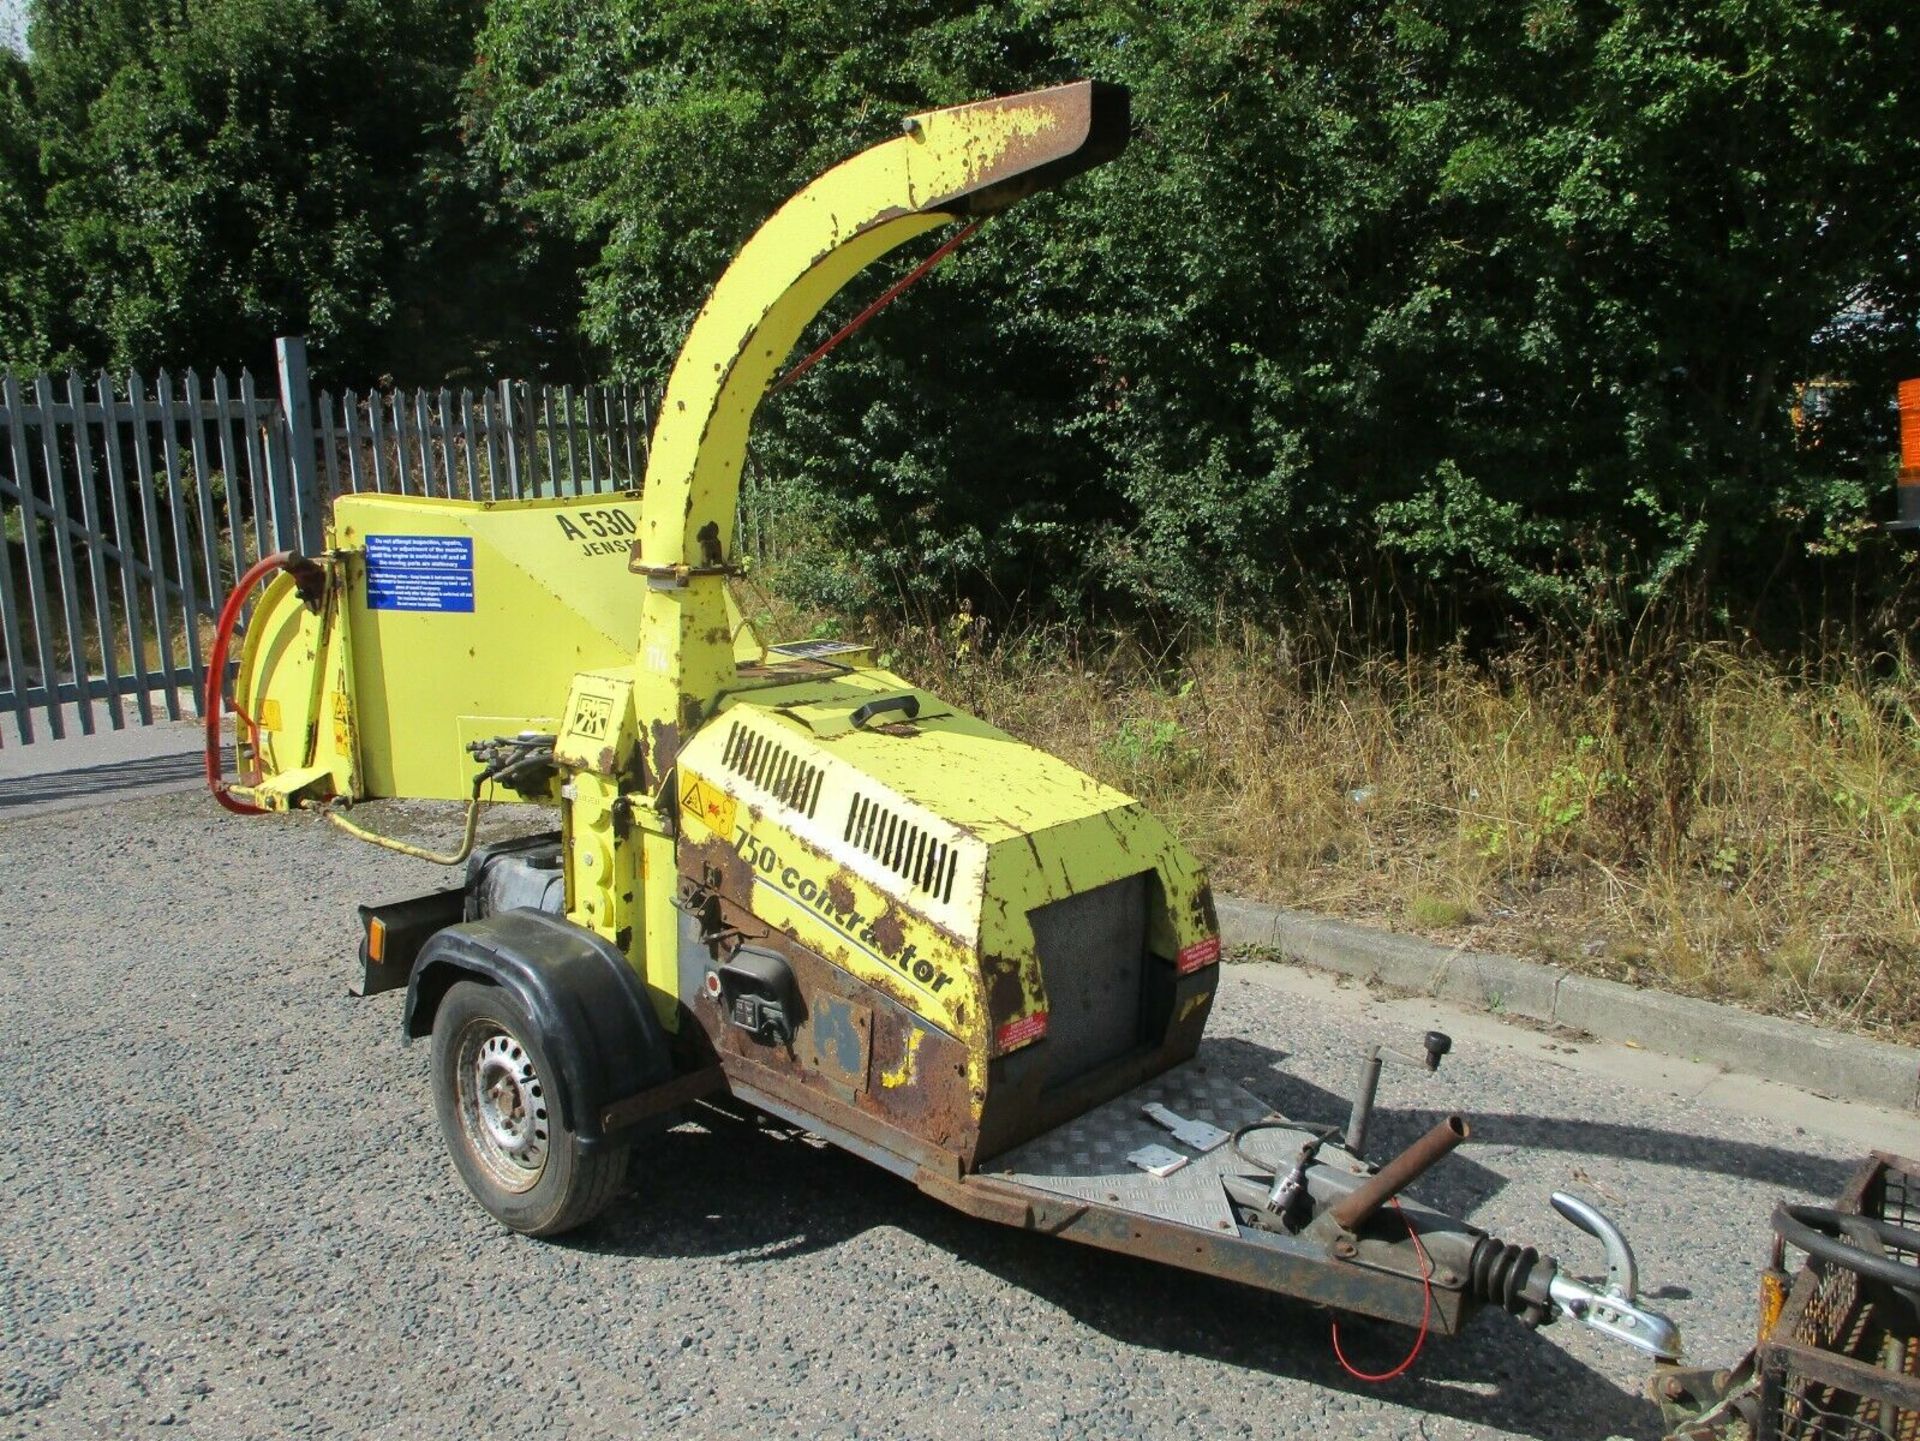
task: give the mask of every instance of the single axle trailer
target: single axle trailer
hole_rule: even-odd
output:
[[[741,465],[752,417],[820,308],[868,266],[916,238],[967,227],[1121,154],[1130,130],[1127,93],[1084,82],[927,113],[802,188],[747,242],[692,325],[665,392],[640,492],[580,499],[471,502],[362,494],[337,499],[322,554],[269,556],[235,589],[216,633],[208,701],[208,775],[221,803],[244,814],[314,809],[359,837],[423,855],[355,820],[359,802],[401,796],[465,802],[463,840],[436,860],[465,869],[461,885],[363,909],[361,993],[405,990],[404,1033],[431,1040],[434,1106],[457,1172],[478,1202],[509,1228],[544,1237],[582,1225],[607,1205],[626,1176],[634,1140],[691,1103],[751,1106],[817,1134],[973,1216],[1448,1335],[1488,1305],[1537,1325],[1570,1318],[1660,1359],[1680,1353],[1672,1322],[1639,1303],[1633,1253],[1612,1222],[1577,1197],[1553,1197],[1558,1212],[1603,1245],[1605,1278],[1583,1282],[1533,1246],[1498,1239],[1416,1201],[1405,1189],[1471,1134],[1454,1116],[1396,1157],[1371,1156],[1365,1140],[1384,1051],[1366,1057],[1347,1117],[1285,1118],[1196,1058],[1217,985],[1221,938],[1202,868],[1141,803],[917,687],[851,643],[764,644],[728,590]],[[480,812],[491,801],[533,801],[557,813],[550,833],[477,847]],[[242,607],[262,583],[228,697],[219,690]],[[220,774],[222,713],[234,715],[240,776]],[[1434,1034],[1414,1063],[1437,1066],[1448,1045]]]

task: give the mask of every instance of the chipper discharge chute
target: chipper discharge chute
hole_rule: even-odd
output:
[[[387,796],[468,801],[466,837],[442,862],[465,865],[464,885],[395,904],[364,906],[361,991],[406,988],[405,1032],[432,1039],[435,1106],[457,1169],[479,1202],[511,1228],[546,1235],[583,1223],[611,1198],[636,1131],[688,1102],[745,1103],[819,1134],[972,1214],[1450,1334],[1486,1303],[1539,1323],[1571,1315],[1657,1357],[1678,1352],[1672,1325],[1637,1304],[1631,1251],[1606,1219],[1572,1197],[1555,1204],[1607,1247],[1609,1279],[1587,1286],[1533,1249],[1495,1240],[1400,1193],[1468,1134],[1458,1117],[1382,1167],[1363,1154],[1369,1080],[1346,1130],[1288,1120],[1194,1060],[1216,987],[1219,940],[1211,893],[1197,864],[1139,803],[876,666],[849,644],[762,645],[729,600],[736,499],[749,423],[809,321],[861,269],[913,238],[985,217],[1119,154],[1129,134],[1125,91],[1083,83],[913,116],[902,135],[855,156],[794,195],[747,243],[693,323],[662,403],[641,494],[484,503],[360,494],[337,499],[323,555],[271,557],[233,684],[240,780],[214,785],[232,809],[318,808],[353,831],[352,803]],[[475,847],[474,818],[486,800],[538,801],[559,812],[553,833]]]

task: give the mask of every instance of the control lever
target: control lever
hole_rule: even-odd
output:
[[[1567,1193],[1554,1192],[1550,1204],[1564,1219],[1601,1242],[1608,1265],[1605,1286],[1599,1289],[1556,1270],[1549,1287],[1552,1301],[1561,1312],[1601,1333],[1628,1344],[1660,1360],[1675,1361],[1682,1355],[1679,1329],[1669,1318],[1640,1306],[1637,1297],[1637,1263],[1631,1247],[1619,1229],[1591,1203]]]
[[[1356,1086],[1345,1137],[1345,1148],[1357,1158],[1364,1160],[1364,1148],[1379,1085],[1383,1063],[1388,1059],[1411,1066],[1423,1066],[1429,1072],[1437,1071],[1441,1060],[1452,1048],[1451,1038],[1443,1032],[1427,1031],[1423,1038],[1424,1058],[1417,1058],[1378,1043],[1371,1046],[1364,1059]]]

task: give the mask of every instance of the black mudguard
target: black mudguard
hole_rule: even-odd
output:
[[[478,978],[512,992],[540,1032],[534,1039],[558,1073],[553,1079],[563,1121],[585,1147],[595,1145],[626,1128],[605,1125],[608,1109],[672,1078],[674,1071],[668,1039],[641,981],[620,951],[600,936],[558,916],[530,909],[515,909],[440,929],[421,949],[408,981],[403,1027],[408,1040],[430,1036],[439,1001],[456,981]]]

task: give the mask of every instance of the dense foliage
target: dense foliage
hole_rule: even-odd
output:
[[[27,64],[11,52],[0,48],[0,341],[14,359],[32,361],[45,357],[50,349],[44,330],[55,308],[47,292],[46,256],[42,240],[44,187],[39,177],[37,151],[33,143],[32,89]]]
[[[1149,120],[1145,147],[1114,173],[1099,219],[1118,238],[1115,261],[1086,276],[1115,312],[1116,370],[1132,382],[1106,447],[1140,514],[1137,560],[1203,604],[1211,568],[1257,595],[1295,571],[1276,554],[1365,568],[1372,553],[1439,587],[1502,594],[1535,613],[1583,618],[1611,606],[1622,581],[1648,592],[1683,574],[1730,598],[1786,552],[1845,548],[1885,470],[1864,460],[1884,450],[1893,370],[1913,364],[1920,281],[1912,263],[1917,217],[1896,198],[1920,181],[1920,144],[1900,105],[1920,33],[1898,4],[1820,5],[1797,0],[1516,4],[1487,0],[1361,7],[1255,4],[1196,7],[1187,23],[1137,27],[1117,9],[1073,24],[1085,53],[1113,55]],[[1847,379],[1823,431],[1793,429],[1795,386],[1817,378]]]
[[[765,410],[760,459],[790,505],[861,556],[856,582],[907,595],[1209,616],[1222,606],[1489,634],[1508,623],[1628,626],[1652,605],[1703,602],[1733,623],[1795,626],[1844,597],[1886,597],[1906,568],[1869,526],[1889,487],[1892,381],[1918,371],[1919,26],[1902,0],[1053,0],[410,0],[186,0],[161,12],[123,0],[37,0],[29,74],[0,76],[0,103],[33,110],[38,157],[0,138],[0,354],[202,362],[250,352],[277,328],[306,327],[351,375],[546,363],[661,378],[711,278],[783,195],[915,109],[1091,74],[1132,87],[1138,135],[1124,159],[995,220],[951,264]],[[820,332],[882,283],[859,280]],[[8,238],[37,226],[46,263]]]
[[[497,218],[497,182],[465,147],[458,116],[480,8],[473,0],[203,0],[158,6],[138,0],[36,0],[29,23],[31,124],[13,131],[37,143],[29,194],[37,207],[46,310],[23,329],[0,321],[0,349],[14,360],[155,365],[262,363],[275,334],[306,333],[320,366],[366,384],[385,372],[418,381],[474,370],[500,355],[519,362],[540,348],[539,330],[569,327],[567,285],[529,289],[524,273],[538,261],[518,230]],[[31,247],[9,251],[8,270],[35,259]]]

